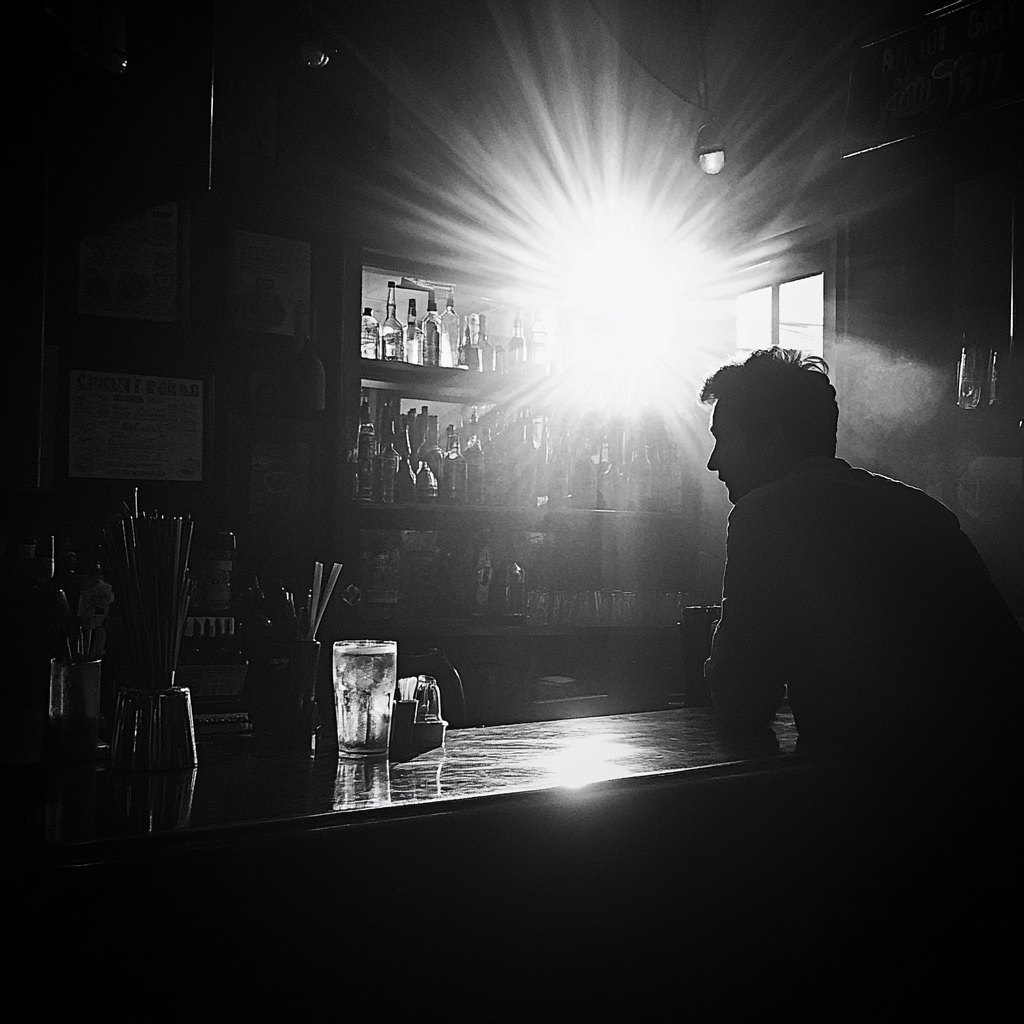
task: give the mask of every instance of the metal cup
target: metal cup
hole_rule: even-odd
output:
[[[51,664],[46,756],[50,761],[77,761],[97,758],[100,705],[100,661],[82,662],[70,662],[53,659]]]
[[[116,768],[147,771],[188,769],[197,766],[197,754],[190,691],[183,687],[171,687],[166,689],[148,689],[122,688],[118,695],[112,739],[112,765]]]

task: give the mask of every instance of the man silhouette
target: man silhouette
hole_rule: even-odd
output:
[[[716,442],[707,466],[725,482],[731,500],[721,618],[705,670],[718,720],[725,730],[748,732],[767,729],[786,692],[798,727],[800,750],[849,751],[904,757],[914,751],[963,752],[973,742],[990,754],[1011,717],[1015,736],[1024,662],[1024,635],[953,512],[918,489],[856,468],[835,457],[838,407],[824,360],[777,348],[753,353],[744,363],[723,366],[703,383],[701,401],[714,404],[711,432]]]
[[[719,369],[703,384],[701,399],[714,405],[711,428],[716,443],[707,467],[724,481],[731,499],[721,617],[705,670],[721,729],[753,738],[765,733],[786,693],[799,731],[798,748],[815,783],[787,802],[765,787],[765,814],[784,817],[790,841],[777,864],[764,904],[778,908],[778,918],[759,928],[755,919],[736,925],[746,970],[781,968],[775,951],[782,949],[794,989],[834,1010],[856,994],[875,1015],[881,1006],[972,1005],[981,991],[1009,990],[1019,943],[1019,737],[1024,635],[952,512],[916,488],[860,470],[835,457],[838,407],[824,361],[773,348]],[[748,878],[736,885],[749,901]]]

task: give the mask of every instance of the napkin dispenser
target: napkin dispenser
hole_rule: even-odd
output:
[[[400,679],[398,683],[399,698],[394,703],[388,755],[394,760],[408,760],[430,750],[443,747],[448,724],[441,716],[440,688],[433,677],[425,675]]]

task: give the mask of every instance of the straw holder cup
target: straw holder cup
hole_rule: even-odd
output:
[[[112,764],[115,768],[150,771],[190,769],[197,765],[197,752],[190,694],[186,687],[173,687],[162,689],[123,688],[118,695],[112,739]]]

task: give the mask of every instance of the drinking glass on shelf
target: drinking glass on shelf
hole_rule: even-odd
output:
[[[549,599],[548,590],[531,590],[527,597],[526,617],[530,625],[547,626],[549,610]]]

